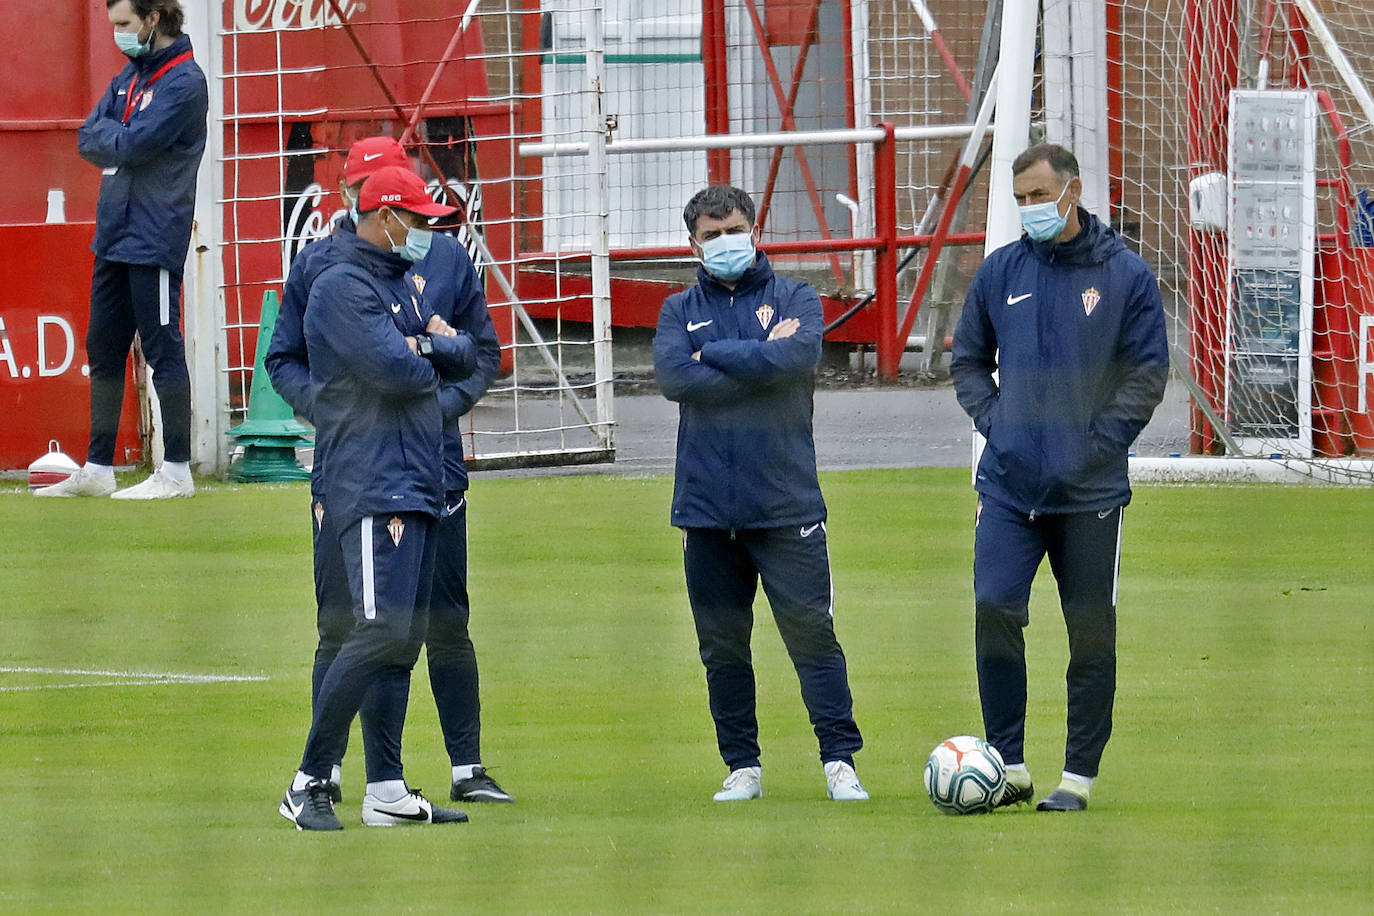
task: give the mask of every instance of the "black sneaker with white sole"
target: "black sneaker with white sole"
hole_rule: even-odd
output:
[[[1008,779],[1001,795],[996,802],[996,807],[1001,808],[1030,802],[1034,793],[1033,783],[1028,780],[1024,782],[1014,782]]]
[[[456,801],[509,803],[514,801],[513,797],[502,789],[483,767],[477,765],[469,778],[454,781],[451,788],[450,799]]]
[[[334,811],[327,782],[312,778],[302,790],[288,789],[279,807],[279,813],[294,824],[298,830],[315,830],[324,831],[339,830],[343,828]]]
[[[432,805],[418,790],[412,789],[409,794],[394,802],[384,802],[370,793],[365,795],[362,806],[362,822],[368,826],[398,826],[427,824],[458,823],[468,822],[468,817],[462,810],[441,808]]]

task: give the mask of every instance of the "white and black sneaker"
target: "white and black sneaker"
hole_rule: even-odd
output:
[[[513,796],[503,790],[487,772],[484,767],[475,766],[470,777],[454,781],[451,788],[450,798],[455,801],[509,803],[514,801]]]
[[[312,778],[302,790],[288,789],[279,807],[279,813],[293,823],[298,830],[339,830],[343,828],[334,811],[326,781]]]
[[[368,826],[397,826],[423,824],[460,823],[468,821],[468,816],[461,810],[435,807],[417,790],[412,789],[405,797],[393,802],[384,802],[370,793],[364,795],[361,814],[363,823]]]

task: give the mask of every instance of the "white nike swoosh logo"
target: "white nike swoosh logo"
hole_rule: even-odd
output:
[[[398,314],[401,309],[401,305],[397,303],[392,303],[391,308],[394,314]]]
[[[808,526],[800,527],[800,536],[803,538],[807,538],[812,534],[820,527],[819,523]]]
[[[688,332],[692,332],[709,325],[713,323],[713,319],[700,322],[689,322],[685,325]]]
[[[299,814],[303,812],[304,804],[297,805],[292,803],[288,797],[286,804],[288,808],[292,813],[293,819],[298,818]]]
[[[364,154],[362,158],[365,162],[369,162],[381,157],[384,154],[378,153],[373,154]]]
[[[1014,297],[1009,295],[1006,300],[1006,304],[1009,306],[1014,305],[1026,299],[1030,298],[1033,294],[1022,294]]]

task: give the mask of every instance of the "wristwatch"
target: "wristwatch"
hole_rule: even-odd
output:
[[[431,336],[427,334],[418,334],[414,336],[416,338],[418,355],[427,358],[432,356],[434,349]]]

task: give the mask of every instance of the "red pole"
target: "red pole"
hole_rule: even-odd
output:
[[[817,32],[817,16],[821,0],[812,0],[805,37],[799,49],[796,63],[793,70],[789,91],[781,106],[781,119],[783,123],[792,118],[807,58]],[[761,228],[765,224],[783,155],[783,147],[778,147],[773,150],[756,222]],[[760,49],[763,54],[771,56],[771,48],[760,45]]]
[[[517,128],[522,138],[540,138],[542,134],[542,105],[541,24],[540,0],[524,0],[524,9],[520,16],[521,41],[520,88],[521,99],[517,103]],[[526,180],[517,183],[519,187],[515,194],[519,237],[514,240],[513,252],[518,248],[538,250],[543,248],[542,223],[542,182],[543,160],[538,158],[511,164],[517,175],[523,173]],[[512,282],[518,284],[519,271],[515,271]]]
[[[1185,10],[1188,163],[1190,179],[1211,171],[1224,171],[1227,166],[1227,119],[1229,91],[1236,86],[1238,63],[1235,0],[1188,0]],[[1223,415],[1225,383],[1226,311],[1229,292],[1226,264],[1227,239],[1224,233],[1188,229],[1189,278],[1188,297],[1192,346],[1192,373],[1216,413]],[[1200,454],[1211,453],[1218,437],[1196,404],[1191,409],[1190,451]]]
[[[702,57],[704,80],[705,131],[707,135],[729,135],[730,129],[725,0],[702,0]],[[728,149],[707,150],[708,183],[713,184],[731,184],[730,153]]]
[[[900,360],[906,343],[897,336],[897,266],[899,255],[897,239],[896,160],[895,127],[891,122],[883,122],[884,139],[875,144],[874,170],[876,235],[883,240],[883,245],[877,250],[875,260],[875,288],[877,312],[877,370],[880,378],[889,382],[897,379]]]
[[[1108,0],[1106,7],[1106,31],[1107,53],[1106,70],[1107,88],[1109,160],[1109,199],[1112,205],[1120,209],[1123,203],[1124,182],[1123,151],[1123,79],[1122,0]]]
[[[447,65],[455,56],[458,46],[466,31],[466,24],[461,20],[438,63],[411,117],[398,141],[402,146],[409,145],[412,141],[416,128],[425,108],[429,102]]]

